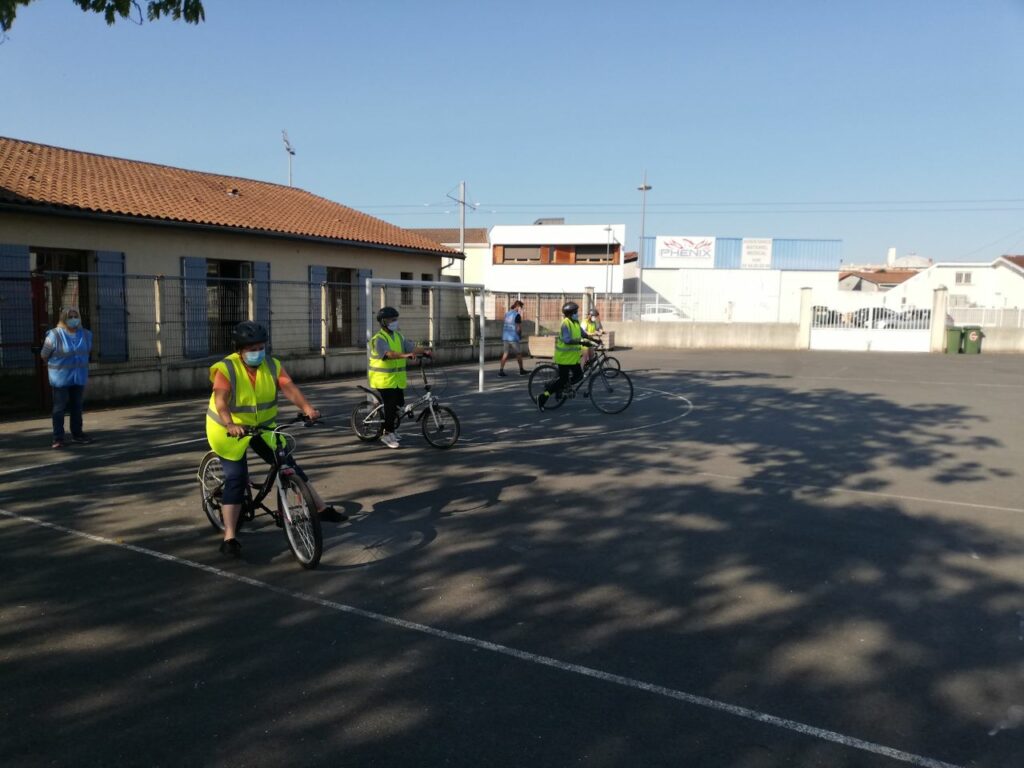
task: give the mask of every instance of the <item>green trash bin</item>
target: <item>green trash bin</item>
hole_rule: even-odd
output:
[[[958,354],[962,352],[963,340],[964,333],[962,328],[950,327],[946,327],[946,353],[951,354]]]
[[[963,329],[963,354],[980,354],[984,335],[980,326],[965,326]]]

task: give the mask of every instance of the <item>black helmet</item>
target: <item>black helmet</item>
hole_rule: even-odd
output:
[[[386,305],[379,310],[376,316],[377,321],[382,325],[386,325],[389,322],[399,317],[399,313],[397,309]]]
[[[231,335],[232,340],[237,348],[260,343],[266,343],[268,340],[268,333],[265,327],[258,323],[251,321],[242,321],[235,326],[232,330]]]
[[[562,312],[565,317],[571,317],[574,315],[578,314],[579,308],[578,304],[570,301],[563,305]]]

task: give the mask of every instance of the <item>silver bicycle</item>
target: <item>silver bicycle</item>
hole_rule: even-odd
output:
[[[420,356],[418,360],[422,382],[423,393],[417,400],[401,409],[396,416],[396,429],[403,417],[420,423],[423,436],[431,446],[445,450],[455,445],[459,438],[461,429],[459,419],[451,408],[439,404],[438,398],[431,392],[432,387],[427,377],[425,361],[433,362],[431,356]],[[365,386],[359,385],[369,398],[354,408],[351,415],[351,425],[354,433],[362,441],[370,442],[380,438],[384,427],[384,406],[378,392]]]

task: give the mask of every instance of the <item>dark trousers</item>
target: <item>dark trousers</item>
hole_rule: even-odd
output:
[[[558,376],[547,383],[546,390],[550,395],[557,396],[570,382],[575,383],[579,381],[583,375],[582,366],[578,363],[569,365],[558,364]]]
[[[245,489],[248,479],[247,457],[243,455],[239,460],[230,460],[220,456],[224,477],[224,484],[222,494],[222,504],[239,504],[243,502]],[[271,466],[274,462],[274,450],[259,435],[250,440],[249,447],[267,464]],[[307,476],[290,455],[284,465],[292,468],[302,480],[308,480]]]
[[[65,412],[69,412],[71,433],[75,436],[83,435],[83,400],[84,386],[73,385],[65,387],[52,387],[52,394],[53,402],[52,419],[54,440],[62,440],[65,434],[64,423]]]
[[[400,388],[377,389],[381,397],[384,411],[384,432],[395,432],[398,411],[405,403],[404,390]]]

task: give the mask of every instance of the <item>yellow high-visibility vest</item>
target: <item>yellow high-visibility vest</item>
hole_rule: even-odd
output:
[[[368,345],[368,378],[370,387],[376,389],[405,388],[407,384],[406,363],[406,358],[384,359],[378,355],[376,347],[378,338],[384,338],[388,343],[389,351],[400,354],[404,353],[404,339],[399,332],[387,333],[383,329],[372,337]]]
[[[564,318],[559,333],[555,339],[555,349],[553,357],[554,363],[562,365],[573,365],[580,362],[582,349],[578,342],[582,339],[582,330],[580,324],[569,318]],[[567,344],[563,341],[563,332],[567,325],[570,329],[571,339],[577,343],[573,345]]]
[[[282,365],[277,358],[265,358],[258,369],[254,387],[245,370],[245,364],[237,352],[210,366],[210,378],[211,384],[219,371],[232,384],[229,405],[233,423],[248,426],[275,426],[277,413],[278,379]],[[251,438],[230,438],[216,408],[216,393],[211,393],[206,420],[206,434],[211,449],[221,457],[237,461],[243,457]],[[265,435],[265,441],[272,445],[270,437]]]

